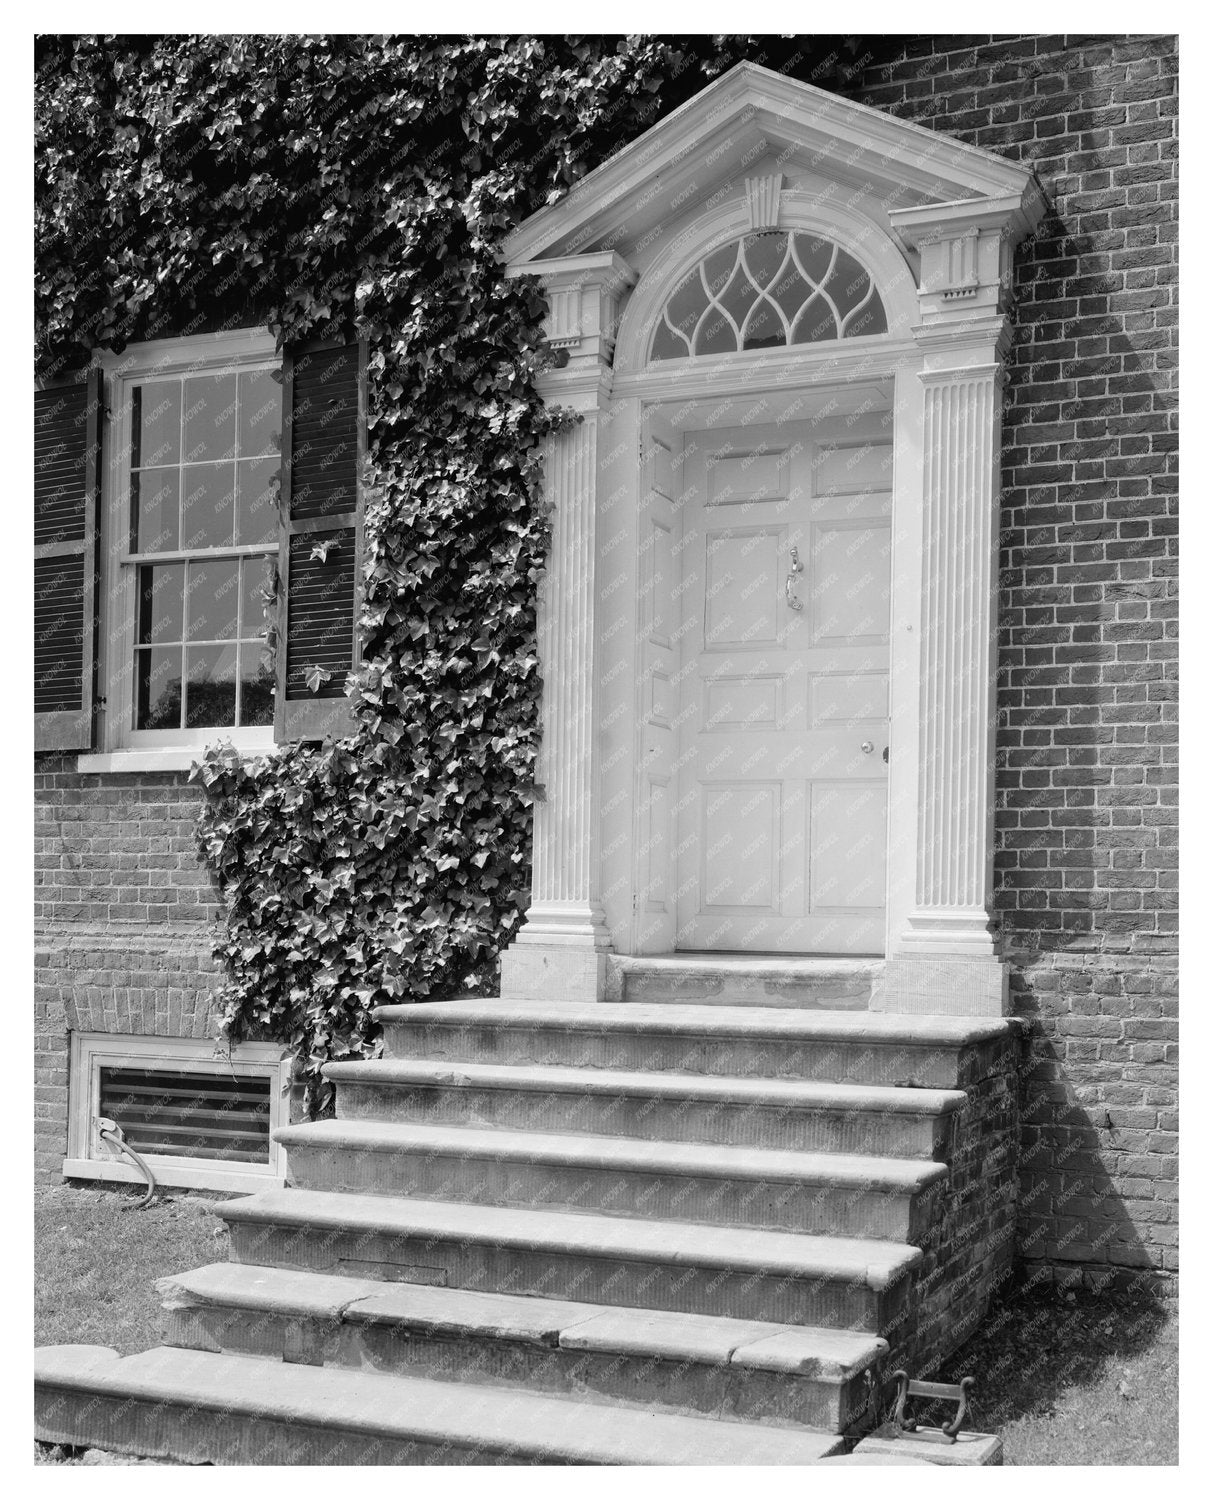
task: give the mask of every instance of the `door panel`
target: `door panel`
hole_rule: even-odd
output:
[[[683,435],[671,565],[678,570],[671,645],[678,657],[670,687],[675,704],[676,751],[671,771],[677,948],[742,951],[879,953],[883,949],[886,868],[888,680],[892,455],[886,418],[876,413],[865,418],[691,432]]]

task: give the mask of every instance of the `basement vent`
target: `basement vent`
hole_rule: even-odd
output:
[[[76,1032],[71,1040],[69,1147],[63,1175],[114,1181],[143,1181],[131,1160],[97,1129],[100,1118],[115,1122],[129,1148],[145,1158],[159,1184],[253,1191],[284,1178],[285,1158],[272,1133],[289,1122],[289,1060],[279,1046],[246,1043],[233,1047],[230,1056],[218,1055],[211,1040]]]
[[[128,1145],[141,1154],[162,1154],[229,1161],[269,1163],[270,1077],[243,1077],[201,1073],[165,1073],[154,1068],[100,1067],[100,1114],[117,1122]]]

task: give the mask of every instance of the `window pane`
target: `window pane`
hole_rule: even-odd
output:
[[[155,565],[139,566],[137,641],[140,645],[159,645],[183,639],[184,564]]]
[[[133,549],[138,552],[169,551],[178,549],[180,537],[179,517],[180,469],[145,469],[131,475],[132,506],[135,532]]]
[[[132,426],[132,467],[177,464],[180,460],[181,389],[179,381],[149,383],[135,388],[133,395]]]
[[[271,572],[270,559],[261,557],[243,559],[242,565],[242,593],[240,635],[245,638],[264,636],[267,621],[265,617],[266,603],[262,593],[268,586]]]
[[[135,729],[179,729],[181,725],[182,696],[181,691],[181,646],[137,650],[135,656],[136,706]]]
[[[241,456],[276,454],[280,451],[282,419],[282,386],[270,370],[240,373],[239,381],[238,450]]]
[[[190,563],[187,582],[187,639],[191,641],[235,639],[237,632],[237,614],[239,595],[238,561],[234,558]]]
[[[232,459],[235,450],[236,374],[195,376],[184,381],[185,418],[185,450],[183,456],[185,462]]]
[[[280,458],[276,456],[242,461],[237,464],[238,499],[237,504],[237,542],[243,544],[273,540],[278,520],[276,479],[280,468]]]
[[[186,728],[234,726],[236,721],[236,681],[237,647],[233,644],[187,648],[187,683]]]
[[[265,646],[264,639],[242,642],[240,647],[241,705],[240,721],[242,725],[260,726],[271,725],[274,720],[274,675],[264,658]]]
[[[234,523],[233,465],[222,464],[191,466],[184,469],[185,479],[182,530],[182,547],[189,550],[213,547],[229,546],[233,543]]]

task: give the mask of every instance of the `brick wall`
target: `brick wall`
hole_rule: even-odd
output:
[[[68,1030],[187,1036],[209,1035],[209,996],[216,980],[210,940],[220,909],[193,844],[199,795],[182,774],[79,775],[73,758],[38,757],[35,766],[36,979],[35,984],[35,1167],[38,1180],[57,1180],[65,1151],[68,1095]]]
[[[1016,330],[1004,420],[998,729],[997,900],[1013,959],[1014,1007],[1031,1022],[1031,1048],[1024,1080],[1019,1252],[1057,1275],[1121,1281],[1120,1268],[1176,1269],[1177,534],[1177,58],[1174,38],[892,38],[893,51],[876,49],[854,97],[1036,169],[1053,207],[1016,267]]]
[[[875,38],[853,97],[1036,168],[1053,208],[1016,263],[1017,335],[1011,359],[1004,430],[997,838],[997,899],[1013,959],[1014,1006],[1032,1025],[1024,1079],[1019,1252],[1054,1275],[1105,1279],[1138,1269],[1176,1268],[1176,467],[1177,231],[1176,50],[1173,38]],[[79,778],[55,761],[39,770],[39,918],[48,935],[39,957],[39,1163],[57,1170],[65,1106],[64,1009],[87,1002],[149,1029],[198,1023],[211,969],[206,929],[216,910],[191,844],[195,794],[179,777]],[[130,947],[132,964],[107,966],[101,928]]]

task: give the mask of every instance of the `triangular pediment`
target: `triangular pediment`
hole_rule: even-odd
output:
[[[882,219],[888,211],[977,199],[1014,197],[1025,203],[1039,192],[1030,171],[990,153],[750,63],[740,63],[590,173],[561,200],[531,215],[507,240],[504,257],[515,268],[564,256],[610,249],[627,256],[662,227],[690,216],[723,193],[743,192],[746,179],[777,171],[789,184],[816,192],[841,193]]]

